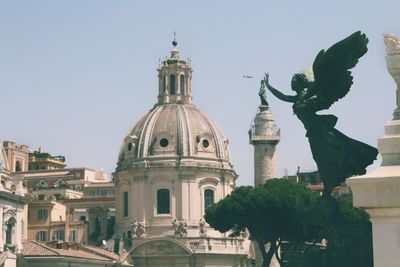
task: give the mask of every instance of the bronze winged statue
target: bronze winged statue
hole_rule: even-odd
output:
[[[365,174],[367,166],[371,164],[376,158],[378,150],[371,146],[350,138],[339,131],[335,127],[338,118],[333,115],[320,115],[316,112],[329,108],[333,103],[342,98],[348,93],[353,82],[353,78],[350,71],[357,63],[359,58],[366,54],[368,39],[359,30],[326,50],[321,50],[316,57],[312,66],[313,78],[301,73],[294,75],[291,82],[292,91],[296,91],[296,95],[285,95],[269,84],[269,73],[265,74],[263,83],[273,95],[283,101],[294,103],[292,107],[295,114],[305,127],[313,156],[316,163],[324,185],[324,196],[331,195],[333,187],[340,185],[347,177]]]

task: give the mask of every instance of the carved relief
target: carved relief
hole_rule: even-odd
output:
[[[188,253],[185,249],[174,243],[169,241],[161,240],[157,240],[159,241],[154,241],[150,242],[138,247],[138,248],[133,251],[132,255],[135,257],[149,255],[160,256],[167,255],[171,256],[172,255],[179,255],[188,254]]]

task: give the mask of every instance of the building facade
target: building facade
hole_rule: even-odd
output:
[[[26,158],[26,168],[16,173],[24,178],[28,194],[27,199],[29,212],[27,217],[28,223],[28,240],[34,240],[42,242],[54,241],[88,243],[99,245],[102,240],[109,238],[113,233],[115,221],[115,191],[113,183],[109,181],[106,173],[102,170],[98,171],[88,168],[66,168],[64,156],[53,156],[39,148],[39,150],[25,154]],[[19,146],[15,145],[11,147],[26,147],[29,152],[28,146]]]
[[[27,210],[24,196],[26,192],[23,186],[23,177],[19,175],[13,175],[10,168],[9,160],[13,161],[12,168],[19,166],[21,171],[28,166],[27,163],[27,158],[19,157],[13,157],[8,154],[1,143],[0,145],[0,264],[7,264],[12,267],[16,262],[16,256],[12,253],[20,253],[22,249],[22,244],[25,239],[26,241],[27,229],[26,214]]]

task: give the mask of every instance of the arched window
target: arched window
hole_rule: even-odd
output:
[[[15,172],[19,172],[22,171],[21,161],[20,163],[20,161],[16,161],[15,168]]]
[[[210,189],[206,189],[205,191],[204,189],[204,210],[205,210],[210,206],[213,204],[214,204],[214,191]]]
[[[176,93],[176,81],[175,76],[176,75],[172,74],[170,76],[170,95],[175,95]]]
[[[183,95],[185,94],[185,79],[184,75],[180,75],[180,94]]]
[[[161,189],[157,190],[157,214],[170,214],[170,193],[168,189]]]

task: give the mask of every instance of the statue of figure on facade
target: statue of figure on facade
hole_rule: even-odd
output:
[[[134,237],[139,238],[144,236],[145,234],[146,223],[144,222],[145,221],[141,222],[137,219],[136,219],[131,223],[131,227],[132,237]]]
[[[337,117],[333,115],[323,115],[315,114],[319,111],[327,109],[335,102],[342,98],[348,93],[353,82],[350,70],[357,64],[359,58],[366,53],[368,40],[360,31],[353,34],[326,50],[321,50],[316,57],[313,64],[311,73],[300,73],[293,76],[291,84],[292,89],[297,94],[293,95],[285,95],[270,85],[268,72],[265,76],[263,84],[274,96],[283,101],[292,103],[293,112],[303,124],[307,132],[306,137],[308,138],[313,156],[324,184],[324,196],[330,196],[333,187],[340,185],[347,177],[365,174],[367,166],[375,160],[378,153],[377,149],[373,147],[348,137],[335,128]]]
[[[201,218],[199,222],[199,236],[202,237],[206,237],[207,235],[207,230],[205,229],[205,225],[206,223],[204,219],[205,218]]]
[[[186,237],[187,235],[187,224],[183,219],[179,220],[175,218],[175,219],[171,221],[172,224],[174,228],[174,235],[177,237]]]

